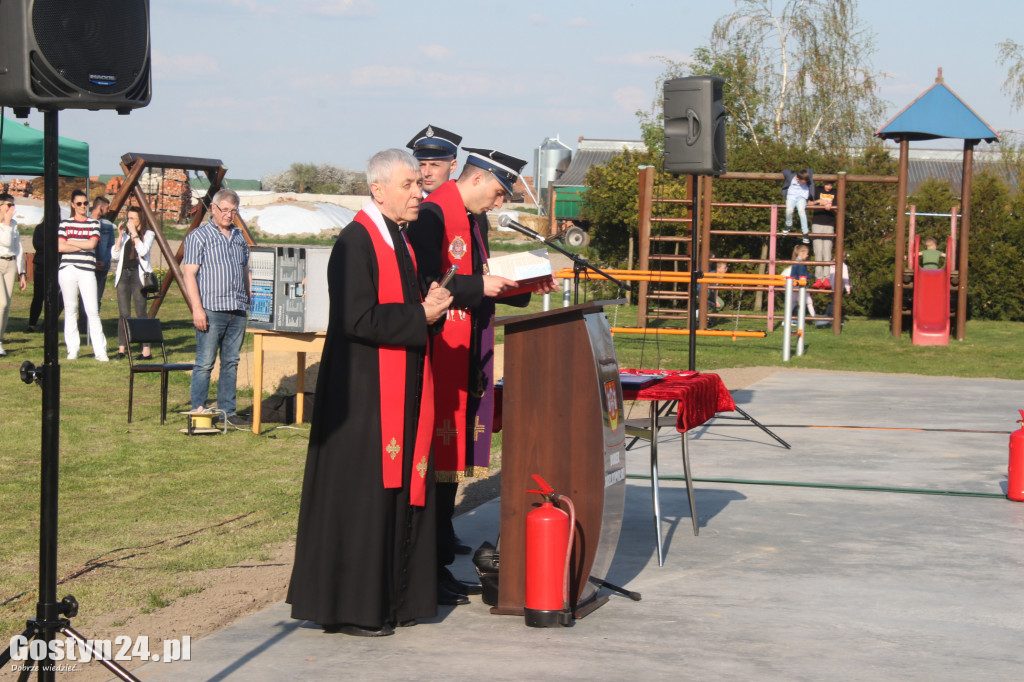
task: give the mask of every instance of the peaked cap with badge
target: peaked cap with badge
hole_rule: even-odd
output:
[[[454,158],[457,154],[462,137],[456,134],[429,124],[405,145],[413,151],[413,156],[419,160]]]
[[[513,193],[513,188],[522,170],[528,162],[494,150],[475,148],[463,148],[468,154],[466,164],[475,166],[491,172],[510,195]]]

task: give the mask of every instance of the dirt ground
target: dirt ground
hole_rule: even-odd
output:
[[[225,627],[242,618],[283,600],[286,594],[294,550],[294,542],[288,541],[270,549],[268,561],[254,561],[198,573],[192,579],[203,591],[177,599],[168,606],[146,614],[134,614],[124,610],[116,611],[99,618],[89,626],[89,638],[113,638],[127,633],[149,635],[152,651],[159,651],[163,639],[189,635],[194,640]],[[457,501],[456,516],[498,496],[500,488],[500,471],[486,479],[479,479],[460,485]],[[265,389],[280,384],[293,387],[296,368],[294,355],[281,353],[279,357],[268,357],[265,361]],[[788,371],[769,367],[716,370],[730,390],[741,389],[778,371]],[[109,679],[109,674],[100,665],[88,664],[76,674],[75,681],[84,682]],[[309,391],[315,386],[315,372],[320,358],[309,357],[307,379]],[[499,369],[503,348],[497,348]],[[239,384],[243,383],[245,374],[240,367]],[[502,376],[500,369],[495,374]]]

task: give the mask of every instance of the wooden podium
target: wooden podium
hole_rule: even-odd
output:
[[[623,304],[624,300],[593,302],[536,314],[499,318],[494,323],[505,326],[499,592],[497,605],[490,610],[495,614],[523,615],[525,599],[525,517],[542,499],[525,491],[538,488],[530,475],[539,474],[559,493],[570,497],[576,510],[575,542],[570,570],[570,604],[575,618],[581,618],[608,600],[607,594],[598,594],[614,556],[621,525],[625,496],[625,430],[619,369],[604,306]]]

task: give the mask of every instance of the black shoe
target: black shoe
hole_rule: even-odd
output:
[[[478,583],[471,583],[460,580],[453,578],[443,578],[439,580],[439,586],[453,593],[461,595],[482,594],[482,586]]]
[[[397,622],[397,626],[402,628],[415,626],[419,623],[415,618],[402,621]]]
[[[470,603],[468,597],[465,595],[454,592],[439,584],[438,587],[438,605],[450,605],[454,606],[461,605],[465,605]]]
[[[119,351],[116,356],[116,360],[121,361],[125,359],[126,355],[124,352]]]
[[[227,424],[238,429],[246,429],[251,428],[252,425],[251,418],[236,414],[226,417]]]
[[[34,325],[29,325],[25,328],[26,333],[35,333],[36,331],[36,326]]]
[[[330,624],[328,625],[322,625],[324,632],[331,634],[339,633],[352,636],[369,637],[381,637],[395,634],[392,625],[386,624],[379,628],[364,628],[360,626],[352,624]]]
[[[136,360],[143,361],[151,361],[154,359],[152,355],[144,355],[140,353],[136,358]]]

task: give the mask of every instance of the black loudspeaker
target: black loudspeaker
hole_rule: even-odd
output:
[[[0,0],[0,104],[27,113],[27,109],[116,109],[120,114],[148,105],[151,97],[149,0]]]
[[[665,171],[673,174],[718,175],[726,173],[726,118],[722,98],[724,79],[712,76],[697,76],[667,80],[664,85]]]

